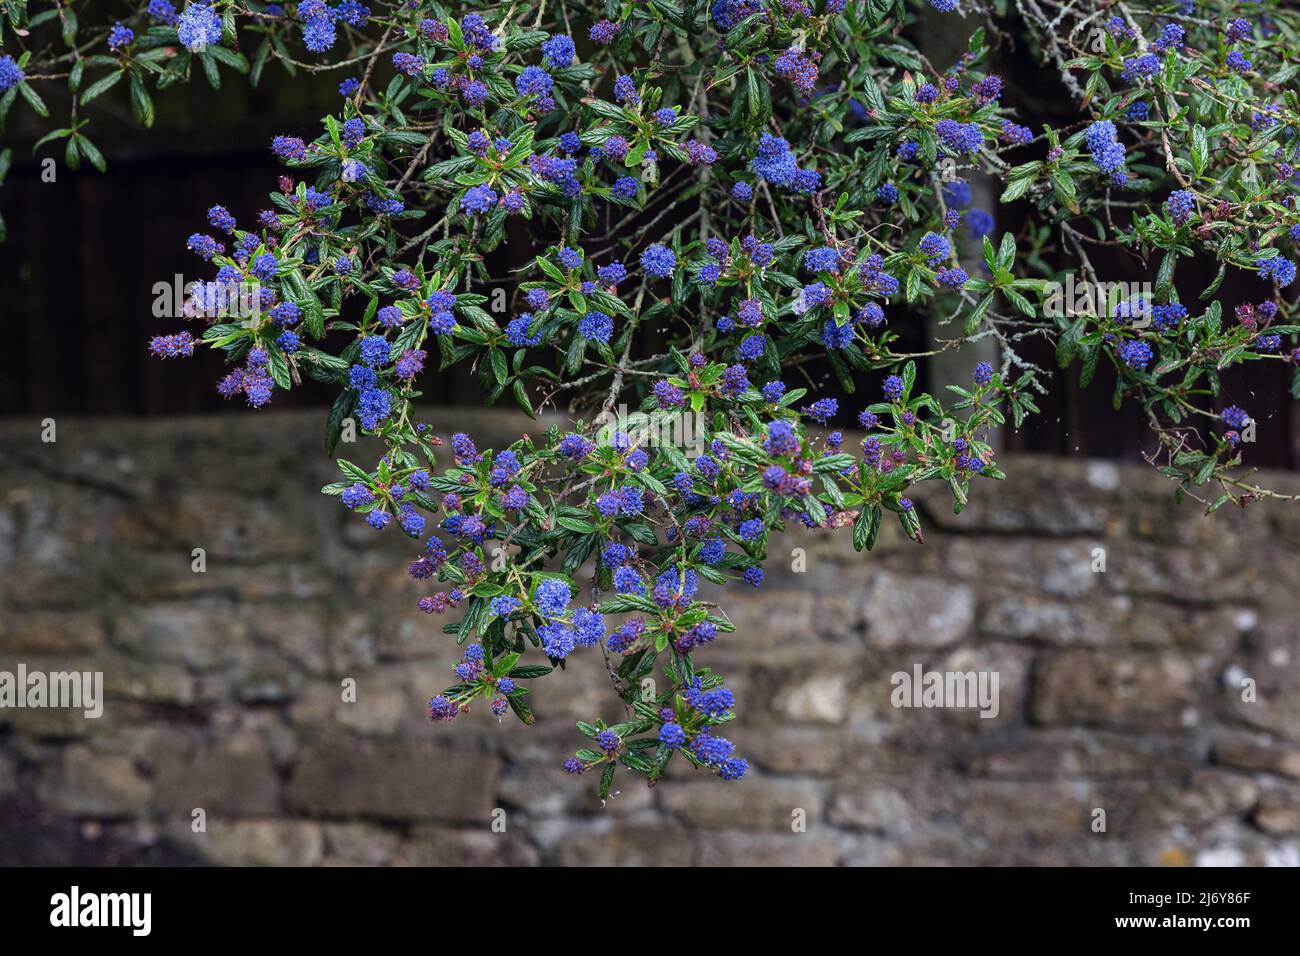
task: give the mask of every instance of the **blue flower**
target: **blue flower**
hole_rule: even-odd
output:
[[[18,66],[12,56],[6,55],[0,58],[0,93],[6,92],[25,79],[24,70]]]
[[[578,328],[578,333],[585,338],[601,342],[608,342],[612,336],[613,328],[613,322],[610,316],[600,311],[592,311],[587,313],[579,323]]]
[[[671,275],[676,266],[677,261],[674,253],[663,244],[653,244],[642,253],[640,260],[642,267],[649,276],[662,278]]]
[[[687,691],[684,696],[688,703],[699,712],[715,719],[724,716],[733,710],[735,703],[735,698],[732,691],[724,687],[719,687],[704,691],[697,686]]]
[[[669,722],[662,725],[657,738],[665,745],[670,748],[675,748],[680,746],[686,742],[686,735],[680,724],[673,722]]]
[[[429,323],[429,328],[434,335],[447,335],[452,333],[458,325],[452,311],[442,310],[433,313],[430,318]]]
[[[1032,142],[1034,138],[1032,130],[1025,126],[1017,124],[1009,120],[1003,120],[1001,128],[1000,139],[1012,145],[1026,145]]]
[[[554,578],[546,578],[537,587],[535,599],[539,613],[545,618],[550,619],[560,616],[567,609],[571,596],[569,585],[560,579]]]
[[[1126,59],[1120,77],[1126,82],[1133,82],[1153,75],[1160,70],[1160,58],[1154,54],[1148,53],[1135,57]]]
[[[815,420],[824,424],[838,412],[838,401],[833,398],[822,398],[803,408],[804,413]]]
[[[177,27],[178,39],[190,52],[200,52],[210,45],[220,43],[222,32],[221,19],[209,4],[195,3],[187,7],[180,15]]]
[[[614,94],[617,101],[633,107],[639,103],[639,96],[636,89],[636,85],[630,76],[624,75],[617,78],[614,85]]]
[[[490,481],[493,486],[500,487],[516,476],[521,469],[521,465],[516,454],[507,448],[496,455],[490,477]]]
[[[615,260],[604,266],[597,268],[597,276],[600,282],[605,285],[616,285],[628,276],[626,269],[621,262]]]
[[[592,25],[589,31],[589,37],[592,41],[603,45],[612,42],[617,36],[621,26],[606,19],[602,19],[596,23]]]
[[[336,30],[334,22],[326,16],[315,16],[307,19],[303,24],[302,31],[304,44],[309,51],[318,53],[330,50],[336,41]]]
[[[719,776],[725,780],[735,780],[742,779],[747,771],[747,761],[743,758],[733,758],[727,760],[719,769]],[[943,12],[948,12],[956,8],[957,0],[931,0],[932,5]]]
[[[639,573],[629,565],[625,565],[614,570],[613,581],[615,591],[620,594],[637,593],[644,593],[645,586]]]
[[[797,192],[811,194],[816,192],[821,186],[821,176],[817,171],[806,169],[796,169],[789,186]]]
[[[766,345],[766,337],[759,332],[745,337],[739,346],[738,355],[742,361],[753,361],[762,356]]]
[[[750,168],[761,177],[774,185],[789,186],[798,170],[796,160],[788,142],[784,139],[765,132],[761,137],[756,156],[750,161]]]
[[[425,62],[422,57],[405,52],[398,52],[393,54],[392,60],[395,70],[411,77],[420,76],[425,66]]]
[[[498,198],[497,193],[485,183],[469,188],[459,202],[462,212],[467,212],[473,215],[480,215],[489,211],[496,205]]]
[[[994,220],[992,215],[984,209],[972,208],[966,213],[965,218],[969,233],[974,238],[978,239],[991,234],[994,228]]]
[[[742,365],[736,364],[726,368],[723,374],[722,387],[724,394],[734,397],[742,394],[750,388],[746,368]]]
[[[384,337],[371,335],[362,339],[360,344],[359,355],[364,364],[372,368],[380,367],[388,363],[391,349],[390,343]]]
[[[150,0],[147,9],[148,15],[156,21],[171,25],[175,25],[178,19],[176,14],[174,5],[168,0]]]
[[[510,321],[506,326],[505,333],[511,344],[517,347],[533,347],[541,343],[542,332],[540,326],[535,334],[528,335],[533,322],[533,315],[529,313],[524,313]]]
[[[983,144],[983,134],[977,122],[964,124],[952,119],[944,119],[935,124],[935,132],[945,147],[952,153],[977,153]]]
[[[606,626],[603,617],[599,614],[587,608],[579,608],[574,611],[573,620],[577,643],[582,646],[594,646],[604,637]]]
[[[812,272],[826,272],[837,271],[840,258],[839,253],[832,247],[826,245],[806,251],[804,258],[804,267]]]
[[[1152,348],[1144,342],[1137,340],[1127,340],[1120,346],[1119,353],[1121,360],[1132,369],[1139,371],[1143,371],[1153,358]]]
[[[947,238],[933,232],[927,232],[918,243],[918,249],[926,258],[927,264],[933,267],[951,255],[951,246]]]
[[[583,254],[581,250],[577,250],[566,247],[562,247],[557,254],[557,258],[560,263],[565,269],[570,271],[578,269],[581,265],[583,260]]]
[[[557,69],[564,69],[571,65],[576,55],[575,45],[571,37],[564,35],[554,35],[543,42],[541,48],[544,60],[551,67]]]
[[[1221,416],[1224,422],[1231,428],[1238,431],[1246,427],[1251,420],[1249,414],[1243,409],[1237,406],[1230,406],[1222,411]]]
[[[801,295],[805,308],[815,308],[829,302],[831,297],[831,291],[823,282],[816,282],[803,287]]]
[[[1158,331],[1169,331],[1177,328],[1182,320],[1188,316],[1188,310],[1178,302],[1173,304],[1157,305],[1152,308],[1152,326]]]
[[[268,281],[273,279],[279,264],[275,255],[268,252],[257,256],[253,261],[252,271],[255,276],[263,281]]]
[[[365,120],[355,117],[348,120],[343,124],[340,137],[342,142],[350,149],[358,146],[366,134]]]
[[[537,630],[537,636],[542,638],[542,650],[546,651],[546,656],[554,658],[560,661],[569,656],[577,645],[577,636],[568,624],[557,623],[543,624]]]
[[[1287,258],[1279,256],[1260,261],[1258,265],[1258,274],[1261,278],[1274,280],[1282,287],[1288,286],[1295,280],[1297,272],[1296,264]]]
[[[1196,198],[1194,194],[1186,190],[1176,190],[1170,194],[1164,205],[1165,210],[1169,213],[1171,219],[1175,225],[1182,225],[1188,221],[1195,210]]]
[[[1125,148],[1117,140],[1117,134],[1114,124],[1107,120],[1091,123],[1085,134],[1085,140],[1092,155],[1093,161],[1099,170],[1110,173],[1118,170],[1125,162]]]
[[[341,167],[340,178],[343,182],[354,183],[363,180],[367,174],[368,170],[364,164],[356,160],[349,159],[344,162]]]
[[[841,325],[837,324],[834,319],[827,319],[823,327],[821,339],[823,344],[827,349],[836,350],[847,348],[854,341],[854,333],[853,326],[848,323]]]
[[[110,31],[107,40],[107,44],[110,50],[116,52],[120,51],[131,44],[135,37],[135,32],[118,21],[114,25]]]
[[[936,281],[940,284],[949,288],[958,289],[964,286],[969,279],[967,273],[960,267],[940,268],[936,274]]]
[[[942,197],[946,205],[950,207],[966,207],[972,202],[972,190],[969,182],[965,179],[957,179],[942,186]]]

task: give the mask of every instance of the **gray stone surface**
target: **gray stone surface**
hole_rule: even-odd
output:
[[[927,543],[919,548],[886,524],[873,554],[855,554],[848,535],[798,532],[771,547],[766,586],[722,598],[737,627],[700,655],[727,675],[741,705],[729,732],[752,763],[748,779],[731,785],[679,768],[653,789],[622,777],[605,807],[594,797],[594,780],[565,776],[558,762],[582,743],[574,719],[618,716],[597,655],[576,656],[566,673],[534,685],[535,727],[474,712],[450,727],[427,723],[424,702],[449,681],[456,647],[414,604],[422,589],[403,574],[414,548],[397,534],[374,535],[316,490],[335,475],[321,452],[319,413],[242,413],[180,420],[59,420],[58,444],[41,444],[38,421],[0,421],[0,669],[102,670],[108,702],[99,721],[66,711],[0,708],[0,862],[201,862],[256,865],[878,865],[921,864],[1250,865],[1300,862],[1300,628],[1295,619],[1300,510],[1266,503],[1209,517],[1172,503],[1169,485],[1149,469],[1112,463],[1006,456],[1006,483],[979,487],[959,517],[933,488],[915,495],[927,521]],[[894,707],[892,676],[914,669],[998,673],[999,716],[982,720],[973,709]],[[538,426],[511,416],[460,409],[429,413],[437,431],[468,430],[483,448]],[[368,462],[374,450],[352,445],[339,454]],[[193,548],[205,549],[207,571],[191,571]],[[1098,547],[1106,552],[1106,573],[1091,569]],[[355,681],[356,702],[343,700],[343,681]],[[1297,491],[1295,475],[1267,481]]]

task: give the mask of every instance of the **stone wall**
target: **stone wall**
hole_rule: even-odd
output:
[[[917,547],[887,526],[874,555],[854,554],[848,534],[797,534],[772,552],[763,589],[727,599],[737,629],[700,655],[727,674],[740,702],[732,735],[753,766],[740,784],[680,771],[652,790],[633,782],[602,808],[590,779],[563,775],[558,762],[582,742],[573,721],[617,712],[595,653],[577,654],[567,674],[534,685],[535,728],[476,712],[447,727],[424,720],[424,701],[448,682],[452,642],[412,606],[421,589],[402,572],[412,547],[392,531],[377,535],[316,491],[334,468],[320,451],[320,415],[247,413],[181,420],[58,420],[57,443],[42,443],[37,421],[0,422],[0,670],[103,670],[108,703],[97,721],[68,710],[0,708],[0,863],[567,864],[1300,864],[1299,507],[1269,503],[1205,518],[1149,469],[1096,462],[1012,457],[1003,487],[984,483],[963,516],[924,496],[928,543]],[[894,708],[890,675],[919,666],[938,671],[997,671],[1000,714],[982,720],[974,710]],[[453,423],[489,440],[530,426],[519,419],[456,410],[431,415],[440,431]],[[341,701],[343,679],[356,680],[357,702]],[[206,572],[192,571],[192,548],[206,550]],[[207,832],[194,832],[194,809],[204,810]],[[1105,832],[1093,832],[1096,807],[1105,810]],[[1268,477],[1295,491],[1294,475]]]

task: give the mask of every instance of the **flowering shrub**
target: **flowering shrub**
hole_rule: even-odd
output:
[[[66,80],[75,98],[67,149],[96,161],[75,109],[125,77],[140,122],[152,117],[147,81],[161,88],[200,68],[216,87],[219,65],[259,76],[267,66],[338,70],[340,105],[319,127],[288,130],[269,145],[287,169],[260,214],[214,206],[187,244],[214,271],[187,302],[197,330],[162,333],[149,346],[160,358],[189,357],[199,345],[223,350],[234,366],[216,388],[260,409],[307,376],[339,387],[326,427],[330,452],[349,418],[387,448],[376,464],[339,460],[342,478],[323,489],[378,532],[405,534],[418,544],[408,572],[429,587],[421,611],[463,613],[444,628],[464,649],[452,683],[428,703],[433,721],[461,720],[474,701],[532,724],[530,683],[563,668],[573,654],[602,654],[622,709],[618,719],[577,725],[591,742],[564,763],[571,773],[596,772],[607,795],[617,766],[656,781],[674,756],[733,781],[747,765],[722,732],[738,701],[701,659],[734,628],[702,586],[760,587],[769,539],[792,523],[851,534],[855,549],[871,549],[884,519],[923,540],[913,487],[941,481],[960,513],[976,480],[1003,478],[988,442],[991,429],[1032,415],[1051,375],[1024,348],[1045,340],[1086,385],[1103,363],[1115,369],[1114,403],[1138,402],[1159,441],[1158,468],[1210,510],[1273,495],[1242,471],[1249,410],[1215,407],[1224,369],[1253,362],[1297,363],[1294,285],[1300,229],[1294,12],[1272,2],[1016,3],[1018,29],[1056,70],[1079,112],[1064,128],[1022,126],[1005,99],[974,16],[1006,12],[1007,4],[930,0],[947,28],[971,35],[957,63],[933,65],[900,35],[919,9],[900,0],[669,0],[485,4],[454,14],[442,3],[302,0],[294,9],[222,0],[183,8],[155,0],[72,51],[0,58],[0,110],[20,96],[43,112],[33,84]],[[478,448],[472,435],[437,436],[414,416],[421,380],[458,363],[472,368],[489,404],[508,394],[527,413],[562,408],[573,423],[498,449]],[[1151,294],[1063,302],[1063,278],[1104,287],[1090,256],[1110,246],[1153,268]],[[975,339],[996,343],[997,357],[936,395],[919,388],[915,360]],[[994,212],[970,206],[980,176],[1001,180],[1001,203],[1031,208],[1031,228],[996,237]],[[920,312],[947,318],[954,332],[925,354],[900,349],[900,320]],[[512,310],[499,321],[485,309],[490,256],[522,264],[509,278]],[[1259,294],[1227,315],[1216,294],[1230,269],[1254,273]],[[1052,235],[1074,256],[1069,276],[1054,271],[1041,253]],[[19,2],[10,25],[69,22],[65,6],[30,17]],[[691,415],[699,448],[656,439]],[[837,394],[818,394],[804,367],[829,367]],[[832,423],[854,418],[867,437],[850,445]],[[1201,289],[1185,288],[1205,262],[1214,278]],[[870,394],[853,410],[840,405],[865,382]]]

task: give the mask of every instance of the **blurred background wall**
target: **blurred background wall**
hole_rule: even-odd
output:
[[[1105,462],[1008,455],[1004,487],[981,487],[960,518],[940,499],[925,498],[927,544],[913,545],[887,524],[874,554],[854,554],[847,534],[797,534],[773,547],[763,588],[726,596],[737,629],[699,654],[727,675],[740,701],[732,735],[753,768],[738,784],[682,770],[652,790],[619,777],[623,791],[602,808],[591,777],[569,778],[558,764],[583,742],[574,720],[620,716],[596,652],[579,650],[566,673],[533,683],[537,726],[497,721],[483,709],[436,727],[423,718],[426,699],[451,682],[454,642],[413,606],[422,588],[403,573],[414,546],[393,532],[377,534],[316,491],[334,469],[320,449],[320,416],[313,411],[141,420],[56,417],[57,442],[44,443],[35,417],[0,423],[0,670],[103,670],[108,700],[99,720],[65,710],[0,708],[0,863],[805,864],[1300,864],[1300,686],[1295,595],[1300,592],[1300,513],[1281,504],[1203,516],[1149,469]],[[999,672],[1000,713],[894,708],[890,676],[922,669]],[[468,429],[484,448],[538,425],[498,413],[430,409],[435,430]],[[1284,490],[1300,490],[1294,475],[1269,475]],[[192,571],[193,548],[206,550],[206,572]],[[356,681],[356,702],[342,701],[344,679]],[[1244,678],[1257,682],[1254,702],[1242,701]],[[343,447],[342,454],[364,462],[371,450]],[[194,810],[203,809],[207,832],[193,832]],[[1094,832],[1095,809],[1105,810],[1105,832]]]

